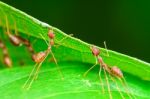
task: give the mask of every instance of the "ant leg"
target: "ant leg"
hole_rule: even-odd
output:
[[[18,39],[16,35],[12,35],[9,30],[9,25],[7,15],[5,19],[6,21],[6,33],[8,36],[12,44],[16,45],[14,46],[19,46],[21,43],[20,39]]]
[[[124,77],[122,78],[124,82],[127,87],[127,88],[131,93],[131,90],[129,90],[129,87]],[[137,98],[132,94],[131,94],[134,98],[135,99]]]
[[[98,64],[97,59],[95,56],[96,60],[96,63],[85,72],[83,76],[85,77],[88,73],[90,71]]]
[[[46,43],[49,47],[48,48],[48,49],[50,52],[53,58],[59,72],[62,78],[63,81],[64,78],[59,66],[58,65],[57,61],[51,49],[51,44],[50,47],[48,43],[43,36],[43,35],[40,34],[43,39],[44,39]]]
[[[121,92],[121,91],[115,79],[109,74],[109,75],[111,79],[115,84],[119,92],[121,97],[123,98],[121,99],[125,99],[125,98]]]
[[[106,81],[108,89],[109,94],[109,98],[112,99],[112,95],[110,89],[110,87],[107,75],[105,69],[106,68],[103,68]]]
[[[102,85],[102,92],[104,93],[105,92],[102,79],[101,77],[101,73],[102,67],[100,66],[99,72],[99,76],[100,82]]]
[[[122,99],[126,99],[125,98],[121,92],[119,87],[117,83],[113,77],[111,76],[109,70],[108,72],[110,77],[113,82],[115,83],[118,90],[122,98]],[[104,41],[104,45],[106,50],[107,56],[108,58],[110,56],[108,51],[106,41]]]
[[[25,87],[29,81],[34,72],[36,67],[37,67],[37,63],[36,63],[33,68],[28,78],[24,84],[22,88],[26,88]]]
[[[13,24],[15,24],[14,29],[15,27],[15,35],[18,35],[17,26],[16,22]]]
[[[64,79],[64,78],[60,68],[58,65],[57,61],[51,49],[50,52],[53,58],[58,70],[62,78],[63,81]]]
[[[42,34],[40,34],[40,35],[46,43],[49,47],[49,44]]]
[[[47,53],[46,57],[41,61],[43,62],[40,62],[37,66],[37,68],[33,77],[30,83],[29,84],[28,88],[26,89],[30,89],[31,86],[33,82],[37,77],[41,66],[44,61],[47,57],[49,53]]]
[[[131,92],[131,90],[130,90],[128,85],[124,77],[122,78],[124,83],[127,88],[128,92]],[[134,98],[135,99],[137,98],[132,94],[131,94]]]
[[[6,34],[9,35],[10,34],[9,29],[8,20],[7,16],[5,16],[6,22]]]
[[[129,96],[130,99],[132,99],[132,97],[131,94],[129,93],[129,90],[126,82],[123,76],[123,82],[122,79],[121,79],[117,77],[124,87],[125,90],[126,90],[127,94]],[[136,98],[134,97],[134,98]],[[126,87],[125,86],[126,86]],[[127,88],[126,88],[127,87]]]

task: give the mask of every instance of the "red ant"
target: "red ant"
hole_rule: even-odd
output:
[[[127,88],[129,88],[127,83],[126,82],[126,81],[121,70],[116,66],[112,66],[110,69],[110,74],[117,78],[118,80],[119,78],[119,81],[124,85],[122,86],[126,86],[125,91],[126,89],[127,95],[128,95],[130,99],[132,99],[131,94],[130,96],[129,91],[132,92]],[[113,77],[110,76],[110,78],[111,78],[113,82],[115,82],[118,89],[122,98],[124,99],[124,97],[120,91],[120,90],[116,82],[113,78]],[[109,54],[107,48],[106,43],[104,40],[104,45],[106,49],[107,53],[108,58],[109,56]],[[135,98],[135,97],[133,94],[132,96]]]
[[[53,30],[49,29],[48,34],[49,39],[50,39],[49,43],[48,44],[47,42],[42,35],[41,35],[47,44],[48,46],[48,48],[44,51],[40,51],[42,52],[35,53],[29,41],[17,35],[12,35],[9,30],[9,27],[7,17],[6,18],[6,24],[7,30],[6,32],[10,40],[13,45],[18,46],[22,44],[23,44],[27,47],[29,51],[32,55],[32,58],[35,63],[36,63],[32,71],[29,76],[28,80],[25,82],[24,86],[26,85],[28,81],[31,77],[36,67],[38,68],[36,70],[34,76],[31,82],[30,83],[28,88],[30,88],[31,85],[34,79],[36,79],[38,75],[38,73],[43,62],[45,60],[49,53],[51,53],[52,57],[53,57],[54,61],[55,62],[57,67],[59,71],[61,76],[62,76],[62,80],[63,78],[63,77],[59,68],[58,65],[57,61],[51,49],[51,48],[54,44],[55,33],[54,35]],[[17,31],[17,30],[15,30],[15,34]],[[64,37],[61,41],[65,39]],[[16,25],[15,28],[16,29]]]
[[[62,74],[58,66],[57,60],[56,59],[51,49],[54,44],[55,33],[54,35],[53,30],[50,29],[48,32],[48,36],[50,40],[48,44],[47,42],[43,36],[42,35],[40,36],[44,39],[48,46],[47,50],[34,54],[32,58],[33,58],[33,60],[37,63],[41,63],[44,59],[44,57],[45,59],[50,52],[51,54],[58,69],[61,76],[62,76],[62,80],[63,78]],[[40,65],[38,70],[37,68],[37,70],[35,74],[36,76],[40,68]]]
[[[5,66],[12,67],[12,62],[9,56],[8,51],[4,43],[0,40],[0,48],[2,49],[4,56],[4,63],[7,65]]]
[[[33,55],[33,60],[37,63],[41,63],[44,59],[44,57],[45,59],[50,52],[52,56],[57,67],[62,78],[63,79],[64,79],[59,67],[56,59],[51,49],[54,45],[55,44],[54,41],[55,35],[53,30],[51,29],[49,29],[48,34],[47,34],[50,40],[49,43],[46,41],[44,37],[40,34],[41,36],[45,41],[48,46],[47,50],[45,51],[43,51]],[[67,36],[63,38],[59,41],[59,43],[66,39],[67,37]],[[37,74],[39,70],[37,70],[37,73],[34,75],[38,75]],[[71,36],[72,36],[72,34],[68,35]],[[39,67],[40,69],[40,66]]]
[[[104,71],[106,81],[109,93],[110,97],[109,95],[110,99],[112,99],[112,95],[111,95],[109,83],[108,78],[106,74],[106,71],[110,72],[108,71],[110,71],[108,66],[104,63],[102,57],[99,56],[100,52],[100,50],[94,46],[91,46],[90,48],[92,52],[92,53],[96,59],[96,64],[92,66],[89,70],[84,73],[84,78],[86,76],[88,72],[92,69],[99,63],[100,64],[99,75],[100,81],[102,84],[102,79],[100,75],[101,75],[101,69],[105,70]],[[104,93],[104,88],[102,85],[102,90]]]
[[[97,64],[98,62],[100,65],[100,67],[99,74],[100,81],[102,84],[102,80],[100,74],[101,76],[101,68],[103,68],[106,81],[108,89],[110,99],[112,99],[112,95],[111,95],[109,83],[108,78],[106,72],[107,71],[110,75],[111,73],[110,77],[111,77],[112,80],[114,82],[115,82],[120,94],[123,99],[125,99],[121,92],[120,91],[120,90],[116,82],[113,78],[113,76],[112,78],[111,75],[112,75],[116,77],[121,80],[123,77],[124,79],[123,74],[120,69],[116,66],[114,66],[111,68],[105,63],[104,62],[102,58],[102,57],[99,56],[100,52],[100,50],[94,46],[91,46],[90,48],[92,52],[92,53],[96,58],[96,64],[94,65],[88,70],[84,73],[84,76],[86,76],[89,71],[94,68]],[[102,90],[104,93],[104,88],[102,85]],[[132,97],[127,93],[130,98],[132,99]],[[128,93],[128,90],[127,91]]]
[[[6,19],[6,32],[5,33],[7,34],[10,41],[13,45],[18,46],[22,45],[22,44],[26,46],[28,50],[32,55],[33,58],[34,52],[34,51],[30,43],[27,39],[22,38],[22,37],[17,35],[17,28],[15,23],[15,34],[11,34],[10,30],[9,29],[9,25],[8,20],[6,15],[5,21]],[[9,66],[12,66],[12,62],[8,54],[8,52],[6,48],[6,46],[5,46],[4,45],[1,40],[1,45],[2,45],[1,48],[3,49],[4,57],[4,62],[7,66],[11,67]],[[2,48],[3,45],[4,47]]]
[[[26,46],[28,50],[31,54],[34,54],[34,51],[30,43],[27,39],[22,38],[22,37],[17,35],[17,28],[15,23],[15,34],[11,34],[9,30],[8,20],[6,16],[6,29],[7,27],[6,34],[8,35],[9,39],[13,45],[18,46],[20,46],[22,44]]]
[[[54,32],[51,28],[48,32],[48,36],[50,40],[49,42],[49,44],[41,34],[41,36],[45,41],[48,46],[48,48],[44,51],[38,52],[40,53],[33,54],[32,58],[36,63],[36,64],[30,74],[28,79],[25,83],[23,87],[25,87],[33,74],[34,72],[34,75],[31,81],[28,86],[28,90],[29,89],[35,79],[37,78],[38,74],[38,73],[43,62],[47,57],[50,52],[52,56],[57,67],[62,78],[63,79],[64,79],[59,67],[56,59],[51,49],[54,44],[54,40],[55,36]],[[66,37],[61,40],[62,42]],[[35,72],[35,70],[36,66],[37,68]]]

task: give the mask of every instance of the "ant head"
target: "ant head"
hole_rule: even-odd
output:
[[[56,36],[55,35],[52,30],[49,30],[48,35],[50,39],[52,39]]]
[[[117,76],[121,78],[123,77],[123,73],[121,71],[117,66],[113,66],[111,69],[112,73]]]
[[[98,56],[100,54],[100,50],[94,46],[91,46],[90,48],[92,52],[92,53],[94,56]]]

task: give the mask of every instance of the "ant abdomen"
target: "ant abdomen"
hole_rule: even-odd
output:
[[[111,73],[116,76],[120,78],[123,78],[123,74],[120,69],[116,66],[113,66],[111,69]]]
[[[7,55],[5,55],[4,58],[4,64],[9,67],[12,67],[12,62],[9,56]]]
[[[47,52],[45,50],[44,52],[40,52],[32,55],[32,58],[34,62],[39,63],[43,61],[47,54]]]
[[[4,58],[3,57],[4,64],[8,67],[12,67],[12,62],[8,54],[7,48],[6,47],[2,41],[0,39],[0,47],[2,50]]]
[[[16,46],[18,46],[22,44],[23,44],[27,47],[28,51],[32,54],[34,54],[34,51],[30,43],[27,39],[22,38],[21,36],[9,34],[9,38],[12,44]]]
[[[15,35],[10,34],[8,35],[10,40],[13,45],[18,46],[22,43],[21,42],[19,38]]]

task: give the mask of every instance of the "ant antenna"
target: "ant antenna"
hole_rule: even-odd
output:
[[[25,87],[29,81],[35,70],[37,65],[37,63],[36,63],[33,68],[28,78],[24,84],[23,87],[24,89]]]
[[[108,58],[109,57],[109,53],[107,48],[106,41],[104,41],[104,46],[106,50],[107,54]]]

